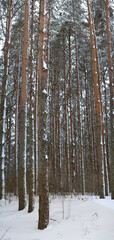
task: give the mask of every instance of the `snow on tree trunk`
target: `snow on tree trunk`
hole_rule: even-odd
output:
[[[101,143],[102,137],[102,105],[101,96],[99,90],[100,86],[99,85],[97,60],[97,56],[96,52],[97,50],[95,46],[95,36],[93,24],[91,11],[90,4],[89,0],[87,0],[88,12],[90,28],[90,34],[92,53],[92,63],[93,71],[94,89],[95,100],[96,112],[96,140],[97,152],[98,170],[98,177],[99,189],[98,191],[101,198],[104,198],[105,189],[104,174],[104,163],[102,147],[102,141]]]
[[[32,0],[32,8],[31,13],[32,17],[31,24],[31,42],[30,59],[30,67],[31,65],[30,74],[30,103],[28,115],[29,120],[28,133],[28,142],[27,146],[29,150],[28,161],[28,165],[29,171],[28,169],[29,174],[28,179],[28,189],[29,199],[28,212],[32,212],[34,207],[34,205],[33,200],[34,202],[33,195],[33,126],[32,111],[32,107],[33,101],[32,103],[33,85],[33,32],[34,16],[34,0]]]
[[[111,187],[112,199],[114,199],[114,128],[113,124],[114,124],[113,122],[114,118],[114,108],[113,110],[114,104],[114,86],[113,79],[114,81],[113,76],[113,67],[112,58],[111,41],[111,37],[109,17],[109,0],[106,0],[106,20],[107,36],[108,53],[108,57],[109,73],[110,89],[110,153],[111,169]]]
[[[2,198],[3,194],[2,192],[3,188],[3,183],[2,174],[4,170],[3,167],[3,160],[2,156],[3,152],[3,146],[2,142],[3,138],[3,134],[4,128],[3,130],[4,124],[2,123],[6,120],[3,120],[4,110],[4,106],[6,99],[5,101],[6,95],[6,87],[8,72],[8,61],[9,55],[10,37],[11,27],[12,9],[12,0],[8,0],[7,16],[6,23],[5,41],[4,46],[4,74],[2,80],[2,88],[1,92],[0,107],[0,199]],[[4,179],[4,176],[3,177]]]
[[[39,216],[38,229],[42,230],[46,228],[49,222],[49,202],[48,171],[48,158],[47,149],[48,145],[47,132],[47,85],[48,74],[47,63],[48,59],[47,54],[46,48],[47,50],[47,13],[46,15],[47,9],[47,0],[40,0],[39,25],[39,77],[39,84],[38,88],[39,92],[38,98],[39,96],[39,103],[38,114],[39,118],[38,123],[38,161],[39,165],[38,170],[39,176],[38,174],[39,192]]]

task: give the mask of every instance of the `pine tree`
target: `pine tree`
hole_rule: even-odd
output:
[[[42,229],[46,228],[49,222],[49,199],[48,178],[48,165],[47,140],[48,142],[47,135],[47,84],[48,72],[47,65],[48,57],[46,53],[47,45],[47,0],[40,0],[39,24],[39,90],[39,106],[38,113],[39,117],[38,126],[38,151],[39,171],[38,181],[39,183],[39,216],[38,229]]]
[[[4,106],[6,99],[6,93],[8,73],[8,63],[9,55],[10,39],[10,30],[11,24],[12,4],[12,0],[8,0],[7,16],[6,23],[5,41],[4,46],[4,71],[2,81],[1,97],[0,102],[0,200],[2,197],[3,178],[2,174],[4,170],[3,168],[2,170],[3,164],[3,157],[2,155],[3,147],[2,143],[4,131],[3,126],[4,128],[3,119],[4,115],[4,111],[6,111],[6,108],[5,110]]]
[[[112,199],[114,199],[114,118],[113,113],[114,101],[114,94],[113,79],[113,75],[112,58],[111,41],[110,23],[109,10],[109,0],[106,0],[106,21],[107,33],[107,37],[108,53],[108,58],[109,72],[110,88],[110,152],[111,168],[111,187]]]
[[[92,63],[93,71],[94,89],[95,96],[96,114],[96,137],[97,151],[98,167],[98,171],[99,171],[98,175],[99,181],[98,179],[99,185],[99,194],[101,198],[104,198],[104,186],[103,177],[104,179],[103,173],[104,169],[103,168],[103,163],[102,146],[103,143],[102,138],[102,108],[101,106],[102,104],[99,89],[100,85],[99,87],[98,75],[97,58],[96,54],[95,41],[94,30],[92,18],[90,4],[89,0],[87,0],[88,10],[89,19],[90,29],[91,46],[92,50]]]
[[[26,91],[27,77],[28,59],[28,37],[29,37],[28,33],[29,29],[29,0],[26,0],[25,3],[25,16],[24,31],[23,50],[22,70],[22,76],[21,93],[20,97],[19,116],[19,133],[18,146],[19,144],[18,153],[18,188],[19,206],[19,210],[23,210],[25,206],[25,163],[26,151],[25,153],[26,147],[26,113],[27,95]]]
[[[34,27],[33,29],[34,19],[34,0],[32,0],[32,9],[31,16],[32,14],[31,25],[31,42],[30,59],[30,99],[29,101],[28,99],[30,106],[28,110],[29,123],[28,130],[29,134],[28,135],[28,142],[27,144],[29,153],[28,156],[28,169],[29,167],[28,174],[28,189],[29,201],[28,212],[32,212],[33,210],[33,125],[32,114],[33,102],[32,98],[33,92],[33,33]]]

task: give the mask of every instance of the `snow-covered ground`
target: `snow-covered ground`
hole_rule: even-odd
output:
[[[57,198],[50,197],[50,222],[48,228],[42,231],[37,229],[38,221],[38,208],[37,199],[35,204],[35,208],[33,212],[28,214],[27,211],[27,206],[22,212],[17,212],[18,204],[17,200],[13,199],[11,203],[6,202],[3,200],[0,201],[0,240],[61,240],[114,240],[114,201],[109,198],[107,198],[104,200],[93,197],[82,197],[80,196],[74,197],[67,196],[69,197],[55,197]]]

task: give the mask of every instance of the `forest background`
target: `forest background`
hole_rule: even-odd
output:
[[[66,194],[71,193],[76,194],[85,193],[97,195],[103,198],[111,193],[112,200],[114,197],[114,153],[113,136],[114,130],[113,126],[114,110],[113,55],[114,55],[113,48],[114,43],[113,38],[113,1],[103,0],[82,0],[78,1],[74,0],[53,1],[49,0],[31,0],[19,1],[13,0],[1,1],[0,10],[0,38],[1,42],[0,59],[0,199],[5,198],[9,198],[13,195],[18,196],[19,200],[19,210],[24,209],[26,204],[25,195],[28,194],[28,212],[32,211],[34,207],[34,195],[39,195],[39,220],[38,227],[43,230],[47,225],[49,221],[49,193],[54,194]]]

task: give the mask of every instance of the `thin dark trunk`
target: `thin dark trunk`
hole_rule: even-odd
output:
[[[18,156],[18,122],[19,106],[19,84],[20,68],[20,49],[21,39],[19,43],[18,56],[18,65],[17,76],[16,91],[16,103],[15,118],[15,153],[14,168],[14,195],[17,195],[17,172]]]
[[[70,190],[72,193],[73,187],[73,129],[72,114],[72,100],[71,85],[71,29],[69,29],[69,95],[70,111],[70,140],[69,138],[70,142],[69,141],[70,145],[69,144],[70,148],[69,148],[70,150],[69,154],[70,162]]]
[[[28,189],[29,199],[28,212],[32,212],[34,207],[33,196],[33,126],[32,113],[32,109],[33,103],[32,105],[33,88],[33,43],[34,45],[33,38],[33,34],[34,18],[34,0],[32,0],[32,6],[31,13],[32,17],[31,22],[31,42],[30,59],[30,90],[30,105],[28,117],[29,117],[29,135],[28,144],[29,154],[28,158],[29,166],[29,179],[28,183],[29,183]]]
[[[63,72],[64,78],[64,104],[65,120],[65,150],[66,166],[66,179],[67,177],[66,186],[67,184],[66,188],[68,192],[69,190],[69,168],[68,164],[69,166],[68,151],[68,133],[67,118],[67,107],[66,92],[66,65],[65,50],[65,34],[63,31],[63,62],[64,74]]]

